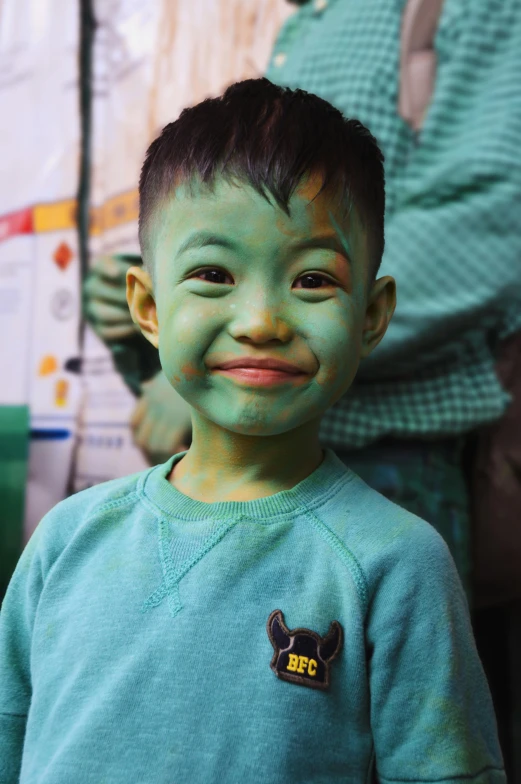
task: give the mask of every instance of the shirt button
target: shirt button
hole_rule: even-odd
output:
[[[326,8],[328,4],[328,0],[315,0],[314,3],[314,7],[316,12],[321,12]]]
[[[278,53],[274,58],[274,65],[277,67],[282,67],[286,61],[287,57],[288,56],[284,53]]]

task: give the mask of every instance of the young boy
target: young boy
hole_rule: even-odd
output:
[[[0,617],[0,781],[10,784],[181,784],[185,782],[314,783],[505,781],[490,696],[473,640],[465,598],[446,545],[431,527],[370,489],[318,440],[321,416],[350,388],[359,364],[383,338],[396,304],[393,278],[375,279],[383,251],[384,184],[382,155],[369,131],[315,96],[257,80],[232,85],[222,98],[203,102],[166,127],[148,151],[140,182],[140,238],[145,266],[128,272],[128,301],[133,318],[159,352],[166,377],[193,408],[193,440],[189,450],[146,472],[89,489],[60,503],[41,523],[23,553],[8,590]]]

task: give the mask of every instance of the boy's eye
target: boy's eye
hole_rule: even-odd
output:
[[[222,270],[215,268],[211,268],[197,271],[193,277],[204,280],[207,282],[219,284],[233,283],[233,281],[229,275]]]
[[[331,286],[335,285],[331,279],[323,275],[316,273],[304,275],[297,279],[296,284],[300,282],[301,286],[295,286],[299,288],[312,289],[323,288],[327,286]]]

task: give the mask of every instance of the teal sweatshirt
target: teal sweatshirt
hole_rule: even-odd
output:
[[[252,784],[362,783],[377,781],[505,783],[490,695],[473,640],[466,601],[448,550],[434,528],[381,497],[327,449],[323,463],[293,489],[253,501],[208,503],[192,500],[174,488],[166,478],[179,455],[153,469],[91,488],[58,504],[42,521],[26,547],[10,583],[0,614],[0,783],[5,784],[198,784],[221,782]]]

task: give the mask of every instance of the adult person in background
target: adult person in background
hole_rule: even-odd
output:
[[[519,225],[521,102],[518,80],[521,69],[521,3],[517,0],[445,0],[435,39],[437,69],[433,96],[419,133],[399,114],[398,103],[403,3],[385,0],[309,0],[287,21],[277,40],[267,75],[273,82],[314,92],[337,106],[346,116],[359,118],[376,136],[385,154],[387,192],[386,245],[381,272],[397,279],[398,306],[385,340],[361,367],[354,387],[324,418],[320,439],[367,482],[392,500],[429,521],[447,541],[466,589],[470,593],[470,510],[464,451],[479,428],[502,417],[510,401],[494,369],[500,339],[521,329],[520,285],[521,229]],[[87,314],[99,335],[111,346],[118,367],[140,398],[132,421],[136,440],[152,461],[162,460],[181,449],[189,438],[188,407],[153,369],[160,367],[130,321],[124,295],[124,279],[128,258],[99,259],[86,286]]]

